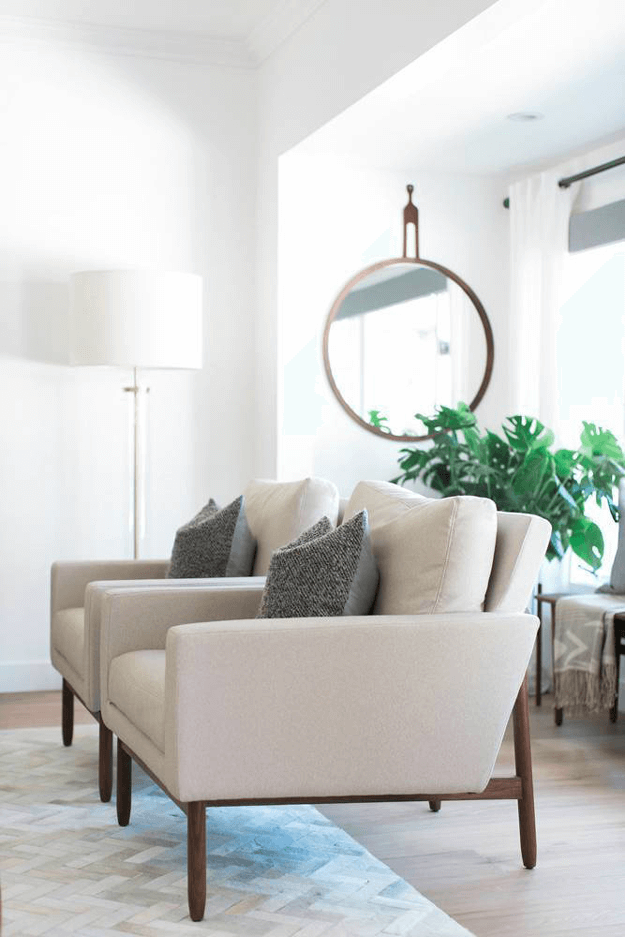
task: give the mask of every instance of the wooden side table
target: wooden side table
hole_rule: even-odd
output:
[[[536,664],[536,706],[541,706],[542,686],[541,674],[542,664],[542,648],[543,604],[545,603],[551,606],[551,629],[552,661],[555,632],[555,622],[556,604],[559,599],[577,593],[571,592],[543,593],[541,584],[539,583],[534,597],[536,601],[537,613],[540,622],[537,635]],[[614,634],[616,669],[616,696],[614,704],[610,711],[610,720],[614,723],[618,718],[618,695],[620,672],[620,656],[625,654],[625,612],[617,612],[614,617]],[[554,712],[555,724],[561,726],[563,719],[563,712],[562,708],[556,708]]]
[[[614,637],[615,649],[616,671],[616,695],[613,707],[610,710],[610,721],[614,723],[618,720],[618,703],[620,670],[620,656],[625,654],[625,612],[619,612],[614,615]]]
[[[542,639],[543,617],[543,604],[545,603],[551,606],[551,640],[553,649],[555,630],[555,617],[556,603],[558,599],[571,594],[570,592],[543,593],[541,584],[539,583],[534,597],[536,601],[537,615],[539,619],[539,627],[537,635],[536,658],[536,706],[541,706],[542,690]],[[556,710],[556,723],[561,725],[562,717],[562,710]],[[558,723],[558,711],[560,714],[560,720]]]

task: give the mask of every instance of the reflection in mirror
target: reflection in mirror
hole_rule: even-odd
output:
[[[460,400],[471,401],[479,391],[487,366],[488,349],[485,328],[477,309],[463,288],[434,265],[418,261],[401,260],[388,262],[363,276],[356,277],[334,312],[328,335],[328,362],[336,387],[347,406],[366,424],[397,437],[422,435],[424,426],[415,419],[415,412],[432,414],[439,405],[453,406]]]

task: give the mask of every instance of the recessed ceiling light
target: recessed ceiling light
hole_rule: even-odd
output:
[[[507,115],[507,119],[512,121],[523,122],[528,122],[543,119],[544,115],[538,112],[516,112],[511,114]]]

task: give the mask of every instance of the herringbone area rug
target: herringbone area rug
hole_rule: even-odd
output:
[[[413,937],[467,937],[467,932],[312,807],[218,808],[207,810],[208,871],[206,920],[199,924],[188,918],[186,890],[186,817],[134,766],[132,816],[128,828],[117,827],[114,804],[100,804],[97,792],[97,726],[76,726],[74,745],[66,750],[60,743],[60,729],[24,729],[0,732],[0,866],[4,918],[3,937],[44,935],[94,937],[124,934],[170,937],[377,937],[385,934]]]

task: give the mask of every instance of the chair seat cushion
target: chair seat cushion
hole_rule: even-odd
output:
[[[84,678],[84,628],[85,616],[84,607],[64,609],[57,611],[52,618],[51,641],[53,646],[68,662],[78,675]]]
[[[160,751],[164,751],[164,702],[165,680],[165,650],[142,650],[126,653],[112,660],[109,672],[109,701],[140,731],[149,738]]]

